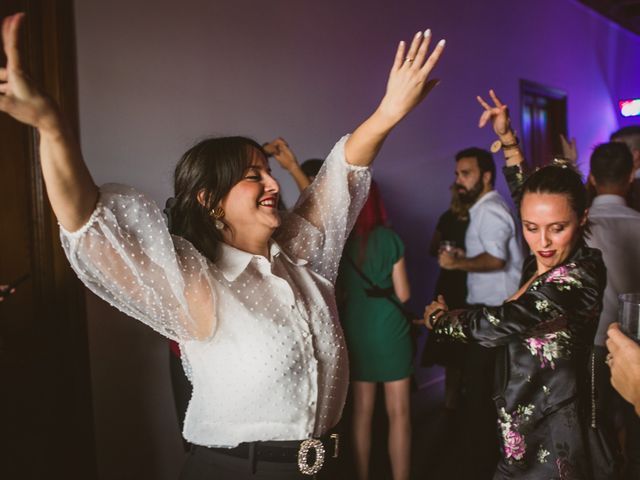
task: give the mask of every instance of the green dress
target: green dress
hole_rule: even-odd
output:
[[[410,336],[410,325],[396,306],[385,298],[372,298],[366,295],[365,290],[370,287],[358,274],[343,255],[340,273],[339,287],[342,302],[341,319],[349,352],[351,379],[356,381],[379,382],[386,382],[398,380],[408,377],[412,372],[412,342]],[[398,236],[387,227],[377,227],[368,235],[364,259],[360,255],[361,236],[352,235],[345,247],[345,254],[358,264],[365,275],[374,283],[384,289],[393,288],[392,279],[393,265],[404,256],[404,245]]]

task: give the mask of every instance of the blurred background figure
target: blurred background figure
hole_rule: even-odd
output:
[[[513,213],[503,197],[495,190],[496,168],[492,153],[473,146],[458,152],[455,157],[455,187],[460,198],[469,205],[469,223],[465,235],[465,249],[442,250],[439,255],[440,269],[467,272],[467,292],[466,303],[472,307],[498,306],[516,292],[524,258],[519,234]],[[469,343],[466,347],[462,376],[462,450],[467,458],[465,478],[476,480],[492,478],[498,459],[498,439],[496,433],[497,418],[493,399],[496,350],[477,343]]]
[[[352,419],[352,433],[354,460],[358,479],[365,480],[369,478],[372,425],[377,383],[383,383],[386,409],[389,421],[388,450],[394,480],[409,479],[411,439],[410,412],[410,380],[413,352],[409,323],[401,310],[401,304],[410,298],[410,288],[406,272],[403,241],[386,225],[387,218],[377,185],[372,183],[371,190],[348,241],[342,259],[338,286],[339,290],[340,314],[349,352],[353,406]]]
[[[628,204],[635,210],[640,211],[640,125],[623,127],[610,135],[610,142],[620,142],[626,144],[631,152],[633,160],[634,177],[627,195]]]
[[[590,228],[591,232],[586,241],[589,246],[600,250],[607,269],[607,280],[598,328],[594,341],[594,360],[596,391],[598,395],[598,415],[605,429],[614,432],[614,418],[621,413],[623,420],[620,428],[623,432],[627,478],[640,478],[640,421],[631,406],[620,400],[610,385],[610,373],[605,361],[608,352],[605,344],[608,326],[617,320],[618,312],[618,297],[621,293],[640,292],[640,251],[637,246],[640,242],[640,213],[626,205],[626,198],[634,181],[634,165],[632,153],[624,142],[611,142],[599,145],[592,153],[590,163],[589,185],[595,193],[589,212]]]
[[[455,184],[451,188],[451,201],[450,208],[440,216],[430,244],[429,253],[436,258],[441,252],[446,251],[452,252],[465,250],[465,236],[469,221],[469,207],[473,204],[463,200]],[[457,407],[461,383],[462,366],[466,349],[464,344],[456,343],[440,343],[429,340],[425,347],[421,365],[426,366],[437,364],[445,366],[445,393],[444,404],[446,409],[450,411]],[[443,295],[449,303],[451,309],[465,308],[467,292],[467,272],[460,270],[454,270],[440,269],[435,289],[434,296]]]

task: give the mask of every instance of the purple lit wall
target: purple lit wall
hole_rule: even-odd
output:
[[[283,135],[302,159],[327,154],[334,142],[372,111],[383,93],[396,42],[430,26],[436,38],[447,38],[447,52],[435,75],[443,81],[430,96],[389,138],[374,168],[394,227],[405,241],[415,310],[431,299],[437,265],[425,253],[437,218],[447,207],[454,152],[469,145],[488,147],[494,137],[476,127],[480,109],[473,98],[494,87],[519,119],[519,79],[525,79],[567,91],[569,135],[577,137],[583,168],[594,145],[607,139],[612,130],[638,121],[619,116],[617,100],[640,97],[640,39],[572,0],[486,1],[358,0],[343,2],[313,2],[305,0],[197,0],[144,2],[139,0],[76,1],[81,132],[85,157],[98,182],[117,181],[135,185],[161,203],[171,192],[171,171],[179,155],[197,139],[210,134],[246,134],[262,142]],[[166,344],[160,337],[90,296],[88,306],[100,478],[176,478],[182,455],[169,390]],[[288,205],[297,195],[292,180],[276,168]],[[497,188],[506,191],[502,179]]]

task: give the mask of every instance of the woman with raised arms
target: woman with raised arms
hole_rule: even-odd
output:
[[[279,190],[260,144],[241,136],[205,140],[186,151],[175,170],[176,235],[170,236],[158,206],[131,187],[112,184],[96,187],[84,162],[78,143],[56,105],[37,89],[23,71],[17,42],[22,13],[4,19],[2,35],[8,64],[0,72],[0,110],[39,130],[41,163],[49,198],[60,225],[63,246],[73,268],[86,286],[106,301],[180,344],[193,388],[183,434],[195,446],[184,467],[181,478],[266,478],[293,479],[315,474],[330,475],[328,467],[337,451],[337,439],[330,434],[340,417],[347,392],[349,374],[343,334],[338,322],[334,297],[334,284],[343,246],[367,196],[370,180],[369,167],[390,131],[423,100],[435,82],[428,77],[443,52],[444,40],[429,54],[430,31],[417,33],[409,44],[400,43],[389,76],[386,92],[375,112],[350,134],[338,141],[312,185],[301,196],[292,212],[281,218],[277,208]]]

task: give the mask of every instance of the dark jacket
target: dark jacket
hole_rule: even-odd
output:
[[[434,330],[438,335],[465,342],[476,342],[486,347],[500,347],[497,364],[495,401],[498,412],[498,424],[502,445],[502,457],[495,478],[515,478],[524,479],[557,478],[603,479],[614,478],[608,470],[612,462],[609,445],[597,427],[593,409],[594,393],[591,386],[591,349],[598,322],[606,280],[606,270],[599,250],[589,248],[581,240],[564,263],[539,276],[517,300],[506,302],[500,306],[450,312],[440,318]],[[519,169],[512,167],[504,171],[512,191],[518,196],[524,177]],[[536,274],[536,257],[530,256],[524,264],[521,286]],[[605,470],[598,470],[601,463]]]

